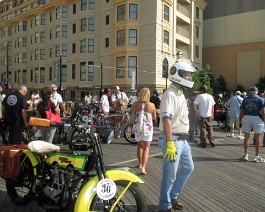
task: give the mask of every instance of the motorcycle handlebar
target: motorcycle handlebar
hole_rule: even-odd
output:
[[[64,123],[55,123],[51,122],[50,125],[50,126],[59,127],[69,127],[74,126],[72,124]]]

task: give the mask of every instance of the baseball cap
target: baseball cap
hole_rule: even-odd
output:
[[[118,86],[114,86],[114,90],[120,90],[120,87]]]

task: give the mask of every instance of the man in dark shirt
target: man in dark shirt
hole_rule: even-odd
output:
[[[156,121],[155,126],[156,124],[159,128],[160,116],[160,110],[161,96],[160,98],[159,93],[156,89],[153,93],[153,96],[151,96],[150,101],[151,102],[155,105],[156,110],[157,120],[154,121]]]
[[[27,92],[27,87],[25,86],[21,86],[18,91],[10,92],[12,93],[7,94],[3,101],[3,107],[4,115],[8,123],[9,131],[8,145],[9,144],[21,144],[22,140],[22,135],[23,127],[28,127],[27,118],[26,107],[27,109],[27,102],[25,97]]]

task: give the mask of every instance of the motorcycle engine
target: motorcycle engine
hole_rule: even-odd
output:
[[[50,175],[45,176],[46,185],[43,189],[44,192],[47,197],[52,200],[57,204],[59,203],[64,205],[64,204],[68,202],[70,195],[71,197],[70,191],[68,188],[73,186],[71,180],[75,178],[74,175],[73,170],[69,168],[67,169],[60,169],[58,165],[59,164],[55,164],[50,167]]]

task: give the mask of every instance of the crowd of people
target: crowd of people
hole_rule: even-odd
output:
[[[241,159],[248,162],[248,141],[252,130],[254,134],[255,152],[254,162],[265,162],[265,160],[259,155],[261,144],[261,136],[264,131],[265,109],[264,98],[258,95],[258,89],[255,87],[251,87],[248,93],[237,91],[224,100],[222,94],[218,94],[216,98],[208,93],[208,89],[206,85],[202,85],[198,91],[194,91],[189,98],[185,98],[184,91],[193,87],[192,76],[197,70],[189,64],[185,62],[176,62],[169,71],[168,79],[172,82],[166,91],[161,95],[158,90],[154,90],[152,96],[149,88],[145,87],[139,90],[133,90],[130,97],[117,86],[110,88],[105,88],[99,98],[97,95],[93,96],[91,92],[87,92],[84,98],[84,104],[98,103],[100,113],[107,115],[113,110],[119,113],[123,113],[128,107],[135,114],[135,118],[133,122],[133,131],[137,145],[137,152],[138,166],[141,174],[146,175],[151,141],[153,141],[154,123],[158,123],[160,134],[158,139],[158,143],[163,154],[163,165],[159,203],[159,211],[170,211],[181,210],[184,206],[179,202],[178,198],[189,177],[192,173],[194,169],[193,161],[189,142],[197,142],[194,138],[195,134],[199,135],[199,146],[203,148],[207,147],[207,139],[212,148],[216,147],[213,129],[214,111],[221,107],[227,109],[229,128],[230,132],[226,137],[235,138],[235,128],[237,128],[238,134],[237,138],[244,141],[244,152]],[[22,140],[22,132],[23,128],[28,126],[27,119],[27,106],[26,95],[28,91],[27,86],[22,86],[17,90],[9,93],[4,97],[0,95],[0,118],[6,118],[9,126],[9,144],[19,144]],[[63,101],[62,97],[57,91],[57,85],[51,85],[49,90],[43,91],[41,95],[38,90],[34,90],[31,96],[32,107],[36,112],[36,117],[47,118],[45,111],[50,111],[58,114],[67,113]],[[54,127],[48,128],[41,128],[41,139],[46,141],[52,143],[55,131]],[[0,82],[0,94],[2,91],[4,87]],[[265,147],[265,137],[264,135],[263,145]]]

